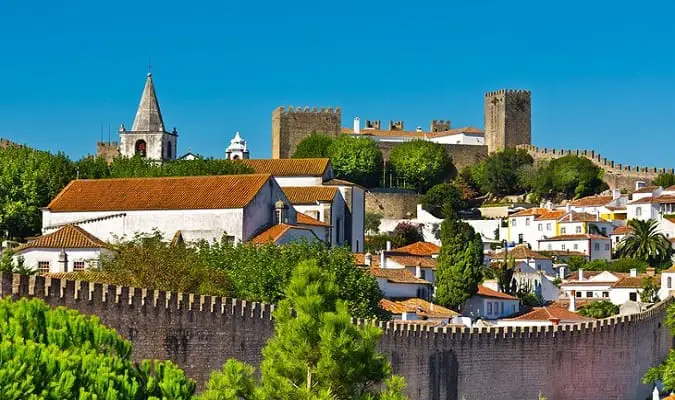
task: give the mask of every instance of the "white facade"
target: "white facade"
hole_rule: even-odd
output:
[[[435,137],[430,138],[429,141],[441,144],[453,144],[476,145],[485,145],[484,135],[479,133],[462,132],[460,133]]]
[[[247,142],[241,138],[240,133],[237,131],[234,138],[230,141],[230,145],[226,148],[226,159],[232,160],[249,159],[249,151],[247,146]]]
[[[461,310],[462,316],[469,316],[473,318],[480,318],[490,320],[504,318],[517,313],[520,309],[520,300],[518,299],[513,300],[490,297],[486,297],[478,295],[474,295],[465,303]]]
[[[554,238],[539,240],[538,249],[542,251],[562,251],[581,252],[589,256],[590,260],[611,260],[611,242],[609,238],[602,237],[598,235],[578,235],[580,237],[576,238],[571,237],[563,240]],[[568,235],[571,236],[577,236],[577,235]]]
[[[427,284],[403,283],[393,282],[386,278],[376,277],[377,283],[385,298],[417,298],[428,299],[431,295],[431,287]]]
[[[41,248],[28,248],[14,255],[14,260],[16,263],[21,256],[24,261],[24,266],[39,272],[71,272],[79,268],[90,269],[100,268],[102,257],[112,257],[113,252],[103,248],[95,248],[87,249],[79,248],[75,249]],[[59,262],[59,257],[62,250],[64,251],[67,257],[66,264]],[[49,269],[48,271],[40,270],[40,267]]]

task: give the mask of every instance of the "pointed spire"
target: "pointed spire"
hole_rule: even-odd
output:
[[[158,101],[156,95],[151,73],[148,73],[146,82],[141,99],[132,128],[132,131],[164,132],[164,125]]]

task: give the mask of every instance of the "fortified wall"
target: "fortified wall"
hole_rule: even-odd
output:
[[[647,369],[660,363],[671,349],[672,337],[663,323],[669,298],[646,312],[588,323],[560,326],[503,328],[433,328],[417,325],[400,325],[389,322],[377,322],[384,332],[378,347],[391,361],[394,372],[406,378],[408,392],[412,399],[488,400],[493,399],[536,399],[540,392],[549,399],[644,399],[650,394],[650,387],[639,383]],[[173,360],[203,387],[211,371],[219,369],[227,359],[233,357],[257,366],[261,360],[260,351],[273,332],[272,306],[226,298],[193,295],[45,278],[2,274],[1,296],[42,298],[52,306],[64,306],[95,316],[133,342],[134,359],[152,358]],[[358,320],[361,325],[373,322]]]
[[[649,185],[656,176],[661,173],[674,173],[675,169],[633,166],[617,163],[604,157],[592,150],[568,150],[548,148],[541,148],[530,145],[519,145],[518,148],[525,149],[536,160],[549,160],[569,155],[573,155],[587,158],[604,171],[604,175],[603,180],[609,185],[610,189],[623,189],[629,191],[634,190],[636,181],[641,181]]]
[[[365,197],[365,209],[366,213],[380,214],[384,219],[398,219],[415,218],[417,213],[417,205],[420,200],[420,195],[413,191],[402,189],[384,189],[373,189],[366,192]]]
[[[305,138],[314,133],[321,133],[333,137],[337,137],[341,128],[341,108],[327,108],[294,107],[292,106],[287,108],[283,107],[279,107],[274,110],[272,114],[272,158],[291,158],[296,149],[298,144]]]

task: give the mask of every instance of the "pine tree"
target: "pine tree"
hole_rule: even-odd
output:
[[[477,292],[478,286],[483,278],[481,267],[483,260],[483,246],[480,234],[475,233],[472,227],[466,223],[455,218],[448,218],[441,224],[441,241],[442,245],[439,257],[436,284],[436,301],[443,306],[458,308],[470,297]]]
[[[276,325],[275,334],[264,349],[260,383],[254,381],[252,368],[237,361],[229,360],[221,371],[214,373],[207,385],[207,390],[201,395],[200,400],[324,399],[401,400],[406,398],[403,392],[404,383],[401,377],[391,377],[391,366],[384,356],[375,350],[382,331],[373,325],[357,326],[352,323],[347,304],[337,296],[339,292],[333,276],[319,268],[314,260],[300,263],[293,273],[286,291],[286,298],[280,302],[274,314]],[[380,392],[382,382],[385,388]]]

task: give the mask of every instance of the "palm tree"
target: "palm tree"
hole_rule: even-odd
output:
[[[632,219],[626,224],[631,230],[622,240],[619,244],[616,252],[617,256],[643,260],[654,266],[660,266],[665,263],[670,261],[673,251],[670,241],[659,230],[657,221],[652,219],[644,221],[642,220]]]

